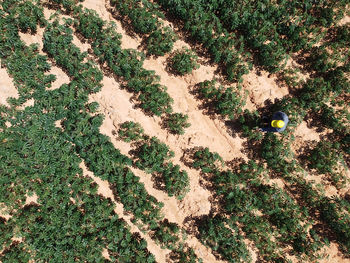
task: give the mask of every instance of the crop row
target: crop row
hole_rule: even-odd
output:
[[[240,93],[241,87],[239,87],[235,90],[231,87],[225,88],[220,85],[217,89],[216,84],[216,80],[206,81],[197,84],[198,88],[197,87],[198,98],[202,99],[204,102],[203,108],[207,109],[209,114],[217,114],[224,118],[228,117],[231,121],[236,118],[242,113],[242,108],[245,104],[246,96],[241,96]]]
[[[319,220],[329,227],[335,235],[338,242],[348,254],[350,249],[348,235],[350,219],[349,212],[349,205],[347,201],[340,198],[331,197],[327,197],[321,192],[315,190],[311,182],[306,182],[302,175],[305,174],[304,168],[297,162],[286,141],[290,139],[290,135],[286,135],[279,139],[273,134],[266,134],[259,144],[255,143],[257,148],[255,158],[260,159],[267,163],[267,167],[270,174],[281,176],[291,190],[292,188],[293,195],[301,203],[306,204],[305,207],[314,220]],[[337,149],[332,146],[336,144],[321,140],[311,152],[309,158],[309,167],[318,169],[321,172],[327,172],[332,176],[331,180],[338,186],[345,183],[346,178],[337,173],[333,173],[332,170],[336,165],[341,157],[340,146]]]
[[[334,1],[315,2],[311,0],[302,2],[282,0],[277,2],[269,1],[234,2],[224,1],[202,1],[198,0],[194,1],[184,0],[177,1],[173,0],[168,1],[158,0],[158,2],[167,13],[184,23],[184,29],[191,34],[193,38],[203,44],[210,52],[217,51],[211,46],[217,38],[215,32],[219,35],[223,33],[225,37],[235,41],[230,42],[236,46],[244,47],[240,53],[247,52],[253,54],[255,63],[272,72],[278,71],[282,67],[281,62],[287,58],[292,52],[296,52],[309,47],[321,40],[324,31],[322,27],[331,27],[344,16],[344,8],[347,3],[345,0],[337,2],[337,6]],[[225,57],[223,50],[217,50],[221,53],[211,55],[218,56],[221,54]],[[223,44],[219,42],[216,44]]]
[[[300,203],[307,204],[306,207],[314,219],[319,220],[330,227],[335,234],[338,242],[347,252],[350,248],[346,236],[349,228],[350,218],[348,214],[349,208],[347,201],[340,198],[331,198],[324,196],[324,194],[314,189],[312,183],[307,183],[303,177],[306,172],[305,169],[315,169],[320,173],[326,174],[331,182],[337,187],[344,187],[349,180],[334,169],[339,166],[341,160],[346,158],[347,153],[346,151],[348,134],[349,130],[345,125],[338,125],[339,130],[335,130],[332,135],[333,141],[321,141],[300,159],[303,163],[300,163],[290,149],[290,145],[293,141],[292,131],[289,129],[279,138],[274,134],[266,134],[263,136],[255,136],[256,132],[250,130],[257,126],[259,117],[249,112],[245,112],[242,117],[243,131],[250,137],[248,142],[254,146],[254,158],[259,159],[266,163],[270,175],[282,177],[287,186],[294,192],[293,196],[297,198]],[[297,124],[302,116],[297,116],[296,111],[298,107],[298,99],[290,99],[286,98],[275,105],[275,110],[282,108],[286,108],[288,113],[292,113],[288,109],[295,111],[295,121]],[[346,116],[341,114],[337,116],[332,116],[333,121],[341,123]],[[328,109],[323,107],[324,111]],[[322,125],[330,125],[330,123]],[[337,219],[342,218],[342,220]]]
[[[100,134],[99,129],[102,123],[103,119],[102,115],[91,116],[89,112],[97,107],[87,104],[87,95],[92,92],[96,92],[95,86],[100,86],[100,82],[101,78],[96,78],[92,75],[81,72],[77,75],[70,75],[67,65],[62,64],[61,66],[72,78],[76,78],[77,83],[76,88],[78,103],[75,101],[74,105],[64,105],[70,110],[62,124],[65,129],[66,138],[74,144],[77,152],[84,160],[88,168],[97,176],[109,182],[116,199],[123,204],[125,211],[133,214],[133,221],[141,230],[149,233],[151,237],[164,246],[179,253],[180,249],[179,236],[181,230],[177,224],[171,223],[164,219],[160,212],[163,203],[159,203],[154,197],[149,195],[145,189],[143,184],[139,183],[139,178],[134,175],[126,165],[131,165],[131,160],[124,156],[116,149],[110,141],[107,136]],[[62,55],[67,60],[84,57],[71,42],[72,38],[72,31],[69,26],[73,23],[69,18],[62,26],[57,20],[47,25],[44,35],[44,48],[55,60]],[[81,62],[74,67],[82,69],[92,67],[91,62]],[[186,252],[191,253],[191,248]],[[94,82],[89,83],[90,79]]]
[[[136,167],[154,175],[154,180],[160,189],[165,189],[169,196],[176,196],[179,200],[183,199],[186,194],[189,190],[189,180],[187,172],[183,170],[180,170],[180,165],[175,165],[169,160],[174,156],[174,152],[172,152],[166,144],[162,143],[155,137],[150,138],[149,136],[144,134],[144,131],[140,124],[129,121],[121,124],[118,133],[120,138],[124,141],[129,142],[133,142],[134,148],[131,152],[137,160],[134,163]]]
[[[84,11],[80,6],[75,9],[74,14],[75,19],[74,24],[76,31],[89,41],[92,46],[93,52],[98,58],[101,65],[107,64],[109,70],[119,77],[122,77],[126,82],[126,88],[130,91],[132,91],[140,102],[140,107],[148,113],[158,116],[163,116],[165,120],[173,117],[171,105],[173,102],[166,91],[166,87],[159,84],[159,76],[155,75],[154,71],[147,70],[142,67],[144,54],[132,49],[121,49],[120,44],[121,35],[117,34],[115,30],[115,25],[111,24],[107,25],[94,11],[86,9]],[[184,122],[179,121],[174,128],[169,128],[171,132],[181,130],[189,125]],[[181,119],[187,119],[183,115]]]
[[[1,262],[51,261],[60,262],[76,261],[103,262],[102,250],[106,248],[111,260],[121,260],[127,262],[155,262],[154,258],[146,248],[147,244],[138,234],[131,234],[128,225],[115,214],[114,205],[110,200],[97,195],[97,186],[91,178],[84,177],[79,166],[81,159],[75,152],[74,146],[68,142],[61,130],[54,125],[59,116],[67,115],[67,109],[48,107],[45,99],[50,99],[60,92],[47,90],[55,79],[54,75],[45,75],[51,69],[46,56],[40,55],[36,45],[27,46],[20,40],[18,29],[24,30],[20,22],[21,17],[33,18],[31,14],[43,14],[42,9],[26,1],[7,1],[1,5],[6,12],[0,10],[0,27],[2,33],[0,39],[0,55],[2,65],[6,67],[20,95],[19,99],[10,99],[11,108],[1,106],[1,117],[12,124],[9,128],[1,121],[0,146],[0,202],[5,205],[11,217],[7,220],[0,218]],[[35,99],[34,105],[21,110],[15,107],[22,105],[27,99]],[[38,197],[36,202],[25,204],[26,198],[35,193]],[[37,24],[33,22],[31,28],[35,33]],[[12,237],[22,238],[22,241],[12,241]]]
[[[170,132],[174,133],[178,131],[183,132],[184,128],[189,126],[186,120],[186,115],[181,115],[181,120],[175,123],[173,122],[171,127],[165,123],[167,119],[178,119],[180,117],[174,118],[175,113],[172,114],[172,107],[173,99],[166,93],[167,88],[159,83],[159,76],[155,75],[154,71],[147,70],[142,67],[145,58],[145,54],[134,49],[121,49],[121,35],[116,32],[116,25],[112,22],[108,23],[100,18],[94,10],[87,9],[83,9],[81,5],[77,6],[75,1],[49,1],[53,7],[73,16],[74,18],[73,25],[77,33],[91,44],[92,51],[97,58],[102,68],[108,73],[114,74],[126,89],[134,94],[133,101],[138,102],[138,106],[150,115],[162,116],[164,126],[169,128]]]
[[[213,12],[209,9],[204,8],[199,0],[191,1],[174,1],[161,0],[157,1],[164,11],[177,20],[183,23],[183,27],[195,42],[204,47],[209,53],[212,59],[216,63],[220,63],[223,72],[230,81],[240,81],[242,76],[247,73],[249,68],[251,68],[251,64],[246,62],[249,60],[249,54],[244,52],[244,47],[242,41],[233,34],[228,32]]]
[[[200,169],[203,174],[206,174],[213,186],[218,197],[220,198],[222,210],[232,224],[240,223],[241,227],[247,238],[253,241],[255,246],[259,249],[260,256],[270,262],[282,260],[286,260],[281,249],[291,245],[295,254],[299,257],[307,257],[311,259],[316,257],[319,250],[325,241],[321,241],[320,237],[313,228],[313,220],[309,215],[307,209],[301,207],[285,192],[273,186],[264,184],[261,179],[264,173],[264,169],[251,160],[247,163],[243,162],[237,166],[234,170],[221,170],[219,166],[221,158],[217,153],[212,153],[207,148],[203,149],[195,150],[193,155],[194,161],[192,165]],[[257,211],[262,212],[264,216],[258,216]],[[273,237],[276,241],[271,241]]]
[[[118,14],[121,21],[126,21],[126,18],[129,19],[132,26],[135,32],[144,37],[144,41],[148,54],[159,56],[162,56],[172,50],[174,42],[177,38],[177,36],[169,26],[165,26],[161,19],[165,19],[164,15],[159,11],[159,7],[154,3],[147,0],[134,0],[125,2],[120,0],[111,0],[110,2],[112,15]]]

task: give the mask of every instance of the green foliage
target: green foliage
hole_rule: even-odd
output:
[[[0,56],[2,66],[6,68],[20,95],[19,99],[9,99],[12,108],[0,107],[0,201],[12,215],[9,220],[0,219],[1,262],[49,261],[56,262],[104,262],[101,252],[106,247],[112,261],[129,262],[155,262],[155,258],[147,249],[147,243],[139,235],[131,233],[126,223],[116,216],[113,202],[97,194],[97,186],[90,177],[83,176],[79,166],[82,159],[90,171],[100,178],[108,181],[116,201],[122,203],[126,213],[132,214],[131,220],[143,231],[147,231],[160,244],[173,250],[176,262],[198,262],[193,250],[179,243],[180,228],[175,224],[164,221],[160,211],[163,204],[147,193],[145,187],[127,166],[132,165],[132,161],[117,150],[107,137],[98,132],[103,120],[103,115],[90,116],[98,110],[98,103],[88,103],[88,96],[101,88],[102,72],[72,42],[72,24],[79,35],[88,40],[103,69],[115,74],[135,96],[141,107],[151,114],[172,118],[168,128],[180,133],[186,125],[187,116],[171,113],[171,99],[155,74],[142,68],[144,54],[131,49],[125,50],[120,47],[120,35],[116,33],[115,24],[107,24],[94,12],[77,7],[75,0],[52,0],[47,4],[73,16],[75,20],[67,19],[62,26],[58,20],[47,26],[44,36],[44,50],[56,64],[66,72],[72,81],[54,90],[49,89],[56,77],[48,72],[51,67],[45,56],[39,54],[38,45],[25,46],[17,31],[35,33],[38,25],[42,26],[46,23],[40,1],[23,1],[5,0],[1,3],[0,18]],[[350,234],[349,203],[345,200],[323,196],[301,178],[286,177],[292,194],[296,190],[306,207],[301,207],[287,193],[262,183],[260,177],[265,170],[254,162],[241,163],[236,170],[220,171],[221,157],[202,148],[194,154],[194,166],[209,174],[213,189],[220,201],[220,215],[205,218],[198,226],[198,238],[229,262],[249,262],[249,256],[240,231],[258,248],[261,259],[267,262],[286,262],[285,251],[293,247],[292,253],[303,260],[314,260],[313,256],[326,241],[319,236],[318,225],[307,230],[315,217],[348,254]],[[346,1],[286,1],[277,5],[272,2],[189,1],[159,0],[167,13],[174,14],[196,42],[209,51],[213,60],[224,66],[223,70],[230,80],[239,80],[247,71],[250,57],[245,55],[247,50],[253,53],[258,64],[271,71],[278,70],[287,52],[295,52],[313,46],[322,34],[317,27],[322,26],[332,27],[341,17]],[[348,55],[341,54],[346,46],[348,28],[343,26],[334,28],[334,37],[321,48],[312,49],[306,63],[315,77],[303,84],[298,98],[287,97],[272,104],[272,111],[281,109],[288,114],[293,125],[301,121],[309,108],[318,113],[323,126],[333,128],[332,143],[322,142],[310,152],[311,167],[326,173],[350,149],[346,113],[322,104],[333,95],[344,93],[350,88],[346,75],[349,70]],[[169,194],[181,199],[188,190],[188,174],[168,160],[172,155],[168,147],[143,135],[142,127],[128,122],[120,131],[125,140],[143,141],[144,153],[138,160],[143,169],[150,170],[155,169],[154,174],[162,176],[161,181]],[[171,49],[171,30],[168,36],[160,34],[158,20],[153,18],[162,16],[157,5],[147,1],[132,0],[127,3],[120,1],[128,9],[135,10],[133,19],[139,31],[152,29],[148,39],[156,51]],[[263,139],[260,152],[271,170],[287,174],[294,165],[289,160],[288,146],[274,136],[267,135]],[[212,103],[216,98],[216,111],[225,116],[238,109],[239,101],[231,89],[208,89],[203,92]],[[252,128],[260,125],[258,112],[245,112],[238,117],[245,135],[260,141],[259,133],[254,133]],[[23,110],[17,107],[33,97],[35,104]],[[26,197],[34,193],[38,196],[37,202],[25,205]],[[22,242],[11,242],[13,236],[24,238]],[[147,21],[137,21],[140,15],[151,18]],[[334,183],[343,179],[332,173]],[[55,127],[56,120],[61,122],[63,129]],[[130,8],[132,3],[137,3],[137,8]],[[262,216],[255,214],[256,210],[263,212]],[[5,125],[6,120],[11,123],[11,128]],[[232,108],[232,101],[238,104]],[[152,28],[153,21],[158,26]]]
[[[165,26],[159,18],[164,19],[164,15],[159,11],[159,7],[156,3],[146,0],[138,1],[140,0],[129,0],[126,4],[124,1],[116,0],[110,0],[111,6],[115,8],[114,11],[123,17],[122,19],[129,22],[137,34],[145,37],[144,41],[147,46],[147,53],[151,55],[162,56],[172,50],[173,45],[177,38],[174,32],[169,26]]]
[[[144,138],[144,130],[139,123],[137,123],[130,121],[128,121],[121,124],[119,129],[118,132],[119,137],[125,142],[138,141]]]
[[[220,166],[222,167],[224,166],[224,162],[222,158],[219,154],[215,152],[213,153],[208,150],[210,149],[206,147],[206,148],[198,150],[194,153],[194,157],[193,168],[200,168],[203,173],[208,173],[213,172],[219,168]]]
[[[34,35],[37,31],[37,25],[43,27],[46,23],[44,18],[43,9],[41,6],[36,5],[30,1],[21,0],[19,1],[10,0],[6,0],[1,3],[4,10],[16,19],[14,21],[16,26],[22,31],[20,32],[26,33],[28,32]]]
[[[178,134],[182,135],[186,132],[185,131],[184,129],[189,127],[192,125],[186,121],[188,121],[188,115],[184,115],[181,113],[172,113],[171,115],[170,113],[164,121],[164,127],[165,127],[173,134]]]
[[[287,145],[281,140],[273,133],[266,133],[261,143],[261,148],[260,153],[262,158],[266,161],[269,168],[273,171],[277,173],[281,173],[285,176],[289,176],[291,172],[295,170],[295,162],[291,161],[287,161],[287,158],[291,157],[291,153],[288,145]]]
[[[224,28],[222,23],[218,17],[214,14],[214,9],[219,5],[216,2],[212,5],[211,1],[204,2],[199,0],[191,1],[175,1],[159,0],[158,2],[167,13],[178,20],[182,21],[183,27],[186,31],[197,44],[201,45],[208,50],[213,61],[220,64],[221,70],[227,77],[231,81],[241,81],[242,75],[246,74],[251,65],[244,60],[248,60],[250,56],[249,52],[245,52],[243,43],[234,33],[230,32]]]
[[[175,165],[168,161],[174,154],[165,144],[160,142],[156,137],[149,138],[148,136],[144,134],[144,131],[140,124],[129,121],[122,123],[118,132],[121,139],[127,142],[134,141],[139,142],[138,148],[134,150],[134,154],[137,159],[135,163],[137,167],[155,175],[160,175],[162,178],[157,179],[158,183],[164,184],[164,188],[169,196],[176,196],[177,199],[181,200],[189,190],[189,178],[187,172],[180,169],[180,165]]]
[[[256,111],[250,112],[250,111],[246,109],[238,118],[239,124],[241,125],[242,135],[250,140],[256,140],[258,141],[262,139],[263,135],[259,132],[257,130],[261,124],[260,117],[259,113]]]
[[[59,6],[65,13],[69,13],[72,12],[78,2],[82,2],[82,0],[49,0],[53,5],[54,6]]]
[[[167,26],[160,29],[154,31],[148,36],[146,40],[147,50],[148,54],[158,56],[162,56],[171,51],[173,47],[174,43],[177,39],[177,37],[170,27]]]
[[[172,113],[171,104],[174,102],[166,91],[166,87],[159,84],[159,77],[155,75],[153,71],[145,70],[142,66],[146,55],[133,49],[122,49],[120,45],[121,35],[116,32],[115,25],[112,23],[108,25],[97,16],[96,12],[86,9],[76,9],[74,25],[79,33],[90,40],[94,53],[98,58],[101,65],[107,65],[108,69],[117,76],[126,80],[126,88],[135,94],[135,98],[139,103],[139,107],[143,109],[146,113],[153,115],[160,116],[164,113]]]
[[[227,260],[229,262],[251,262],[251,258],[248,251],[246,246],[243,241],[243,238],[239,232],[238,227],[234,224],[230,224],[223,218],[219,216],[215,216],[214,218],[207,218],[202,221],[199,225],[198,229],[200,233],[205,244],[209,246],[212,250],[219,253],[223,260]]]
[[[162,172],[164,168],[163,166],[164,162],[175,156],[174,155],[174,152],[170,151],[167,145],[159,141],[156,137],[152,137],[149,141],[144,142],[137,150],[137,156],[138,160],[135,163],[136,166],[141,169],[144,169],[151,173],[154,172]]]
[[[337,164],[339,160],[339,156],[337,151],[339,147],[339,144],[330,142],[328,141],[320,141],[310,153],[309,157],[308,157],[310,164],[309,162],[309,167],[312,168],[317,169],[318,172],[323,173],[332,173],[333,169]]]
[[[245,104],[245,99],[240,96],[238,92],[234,91],[232,87],[224,88],[222,85],[218,88],[215,87],[215,80],[211,81],[206,81],[199,83],[199,87],[198,92],[199,92],[199,96],[205,100],[206,104],[209,109],[212,107],[215,113],[219,114],[223,117],[229,117],[232,121],[236,117],[242,112],[242,108]]]
[[[180,229],[178,225],[174,223],[172,223],[165,219],[166,220],[163,220],[159,227],[155,228],[152,232],[153,232],[152,237],[162,244],[162,248],[167,248],[172,250],[176,248],[176,244],[179,240],[178,234],[179,234]]]
[[[198,58],[196,54],[191,50],[187,48],[183,48],[180,50],[176,50],[171,56],[169,64],[169,68],[175,73],[181,75],[183,75],[191,73],[193,69],[197,69],[201,66],[197,63]]]
[[[186,194],[190,189],[189,188],[189,178],[187,172],[183,170],[180,170],[180,166],[178,165],[174,165],[171,163],[167,163],[164,168],[162,172],[163,180],[164,178],[165,188],[169,196],[174,196],[174,195],[178,198],[176,199],[182,200]]]
[[[308,157],[309,165],[308,163],[309,168],[315,169],[320,173],[328,175],[330,179],[336,186],[340,187],[345,185],[348,180],[347,178],[337,171],[335,169],[339,164],[340,161],[344,159],[342,157],[339,153],[340,145],[338,142],[333,143],[328,141],[320,141],[310,153],[309,153]]]
[[[347,25],[337,26],[336,27],[330,29],[332,36],[331,41],[341,47],[344,48],[348,47],[350,43],[350,28],[349,24],[345,24]]]
[[[21,242],[15,241],[11,246],[3,251],[1,256],[0,258],[2,263],[10,263],[14,262],[23,263],[29,262],[29,261],[31,257],[29,252],[25,245]]]
[[[323,220],[332,227],[333,231],[336,233],[336,237],[346,252],[349,253],[350,249],[350,217],[348,211],[344,211],[342,208],[341,202],[337,202],[336,200],[325,197],[319,201],[319,205],[320,213],[321,220]]]
[[[144,6],[143,4],[149,1],[145,1],[129,0],[126,4],[125,1],[115,0],[110,1],[111,6],[115,7],[115,11],[119,13],[123,16],[129,18],[134,29],[137,33],[144,34],[148,34],[156,30],[158,25],[158,17]],[[141,6],[141,2],[143,2],[142,4]]]
[[[79,23],[76,19],[74,22],[76,28],[78,32],[82,34],[86,39],[91,40],[95,39],[100,38],[106,23],[106,22],[101,19],[94,10],[85,9],[83,13],[81,9],[78,9],[74,12],[76,12],[77,18],[79,19]]]
[[[201,263],[203,262],[202,259],[198,259],[193,249],[189,247],[186,245],[182,245],[178,248],[174,249],[170,255],[171,259],[174,263],[180,263],[184,262],[191,263]]]
[[[92,102],[88,104],[87,103],[87,108],[90,113],[96,113],[99,107],[99,104],[96,102]]]

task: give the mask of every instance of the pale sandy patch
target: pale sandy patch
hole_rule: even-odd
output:
[[[249,93],[248,97],[251,101],[257,107],[263,107],[268,100],[274,103],[274,99],[279,99],[289,94],[288,87],[279,87],[277,83],[277,77],[271,74],[269,78],[269,73],[265,71],[260,71],[260,77],[255,71],[254,66],[250,73],[243,76],[243,81],[242,85]]]
[[[42,51],[43,47],[43,36],[45,29],[40,27],[37,27],[37,31],[36,34],[33,35],[28,33],[26,34],[19,32],[20,37],[23,42],[28,46],[32,44],[38,44],[39,46],[39,53],[43,55],[45,55],[46,54]]]
[[[26,199],[25,204],[26,205],[30,204],[32,202],[37,203],[38,195],[37,197],[36,193],[35,194],[34,192],[32,196],[26,195]]]
[[[346,25],[344,24],[350,23],[350,16],[349,15],[345,15],[338,23],[339,26]]]
[[[325,248],[324,252],[325,250],[326,257],[323,257],[325,258],[319,260],[319,263],[349,263],[350,261],[350,259],[347,259],[343,257],[341,251],[340,253],[339,248],[337,244],[333,242],[330,242],[330,244],[329,248]]]
[[[0,67],[0,104],[2,104],[8,106],[9,106],[7,99],[11,97],[18,99],[19,97],[19,95],[16,88],[13,83],[13,79],[9,76],[5,68]]]
[[[49,72],[46,74],[52,74],[56,76],[56,80],[52,83],[50,88],[47,90],[53,90],[58,88],[62,86],[61,85],[65,84],[69,84],[70,82],[70,80],[66,73],[60,68],[56,66],[51,66],[51,68]]]

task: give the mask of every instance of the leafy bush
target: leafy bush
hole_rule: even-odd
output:
[[[288,144],[287,146],[283,141],[278,139],[276,135],[272,133],[266,133],[261,143],[261,149],[260,151],[261,157],[265,159],[269,168],[273,171],[278,173],[282,173],[284,176],[289,177],[291,172],[295,170],[295,162],[291,161],[287,161],[291,154]]]
[[[193,51],[187,48],[183,48],[183,49],[175,51],[172,55],[169,63],[169,67],[172,71],[176,73],[176,74],[183,75],[191,73],[193,69],[197,69],[200,65],[197,62],[198,57],[196,55]]]
[[[213,251],[217,252],[221,255],[222,259],[227,260],[230,262],[250,262],[251,258],[250,259],[249,253],[246,246],[243,241],[243,238],[239,232],[238,227],[233,224],[228,224],[225,219],[218,216],[213,217],[215,218],[208,218],[204,220],[198,225],[198,229],[202,237],[203,242],[210,247]]]
[[[79,23],[76,19],[74,22],[76,28],[79,33],[89,40],[100,38],[103,33],[104,25],[105,27],[106,22],[101,19],[97,14],[96,11],[92,10],[85,9],[84,13],[80,10],[78,9],[75,11],[78,12],[77,17],[79,19]]]
[[[314,149],[310,153],[308,157],[309,164],[309,168],[314,168],[320,173],[326,174],[330,176],[330,180],[338,187],[344,186],[348,179],[336,170],[335,169],[340,161],[344,159],[342,157],[339,153],[340,145],[338,142],[333,143],[328,141],[320,141]]]
[[[74,24],[78,32],[90,40],[94,52],[98,57],[102,66],[106,63],[109,70],[117,76],[126,80],[126,88],[130,91],[134,93],[136,98],[139,102],[139,107],[149,114],[160,116],[164,113],[172,113],[171,104],[174,102],[166,91],[166,87],[159,84],[159,77],[155,76],[154,71],[145,70],[142,66],[145,58],[145,54],[134,49],[121,49],[120,42],[121,35],[117,33],[113,23],[108,25],[100,19],[94,11],[76,9],[76,17]],[[106,25],[104,29],[102,25]],[[72,30],[70,28],[66,30]]]
[[[189,127],[191,126],[190,123],[187,122],[188,118],[188,116],[181,113],[172,113],[174,114],[169,114],[165,120],[164,118],[164,127],[166,127],[171,133],[175,134],[179,134],[181,135],[185,133],[184,129]]]
[[[146,40],[147,50],[148,54],[158,56],[162,56],[171,51],[173,47],[174,43],[177,39],[177,37],[170,27],[162,27],[164,28],[153,31]]]
[[[180,227],[175,223],[171,223],[167,219],[163,220],[161,224],[151,231],[153,232],[152,237],[162,244],[161,248],[167,248],[172,250],[176,248],[176,244],[179,240],[178,234],[180,230]]]
[[[203,262],[202,259],[198,259],[193,249],[189,247],[186,245],[181,244],[178,248],[174,249],[170,255],[172,262],[176,263],[180,263],[184,262],[189,263],[201,263]]]
[[[96,113],[99,107],[99,104],[96,102],[92,102],[88,104],[87,105],[87,109],[88,109],[90,113]]]
[[[139,168],[148,171],[149,173],[156,172],[162,172],[164,169],[164,162],[175,156],[174,155],[174,152],[170,151],[167,145],[159,141],[156,137],[152,137],[149,141],[144,142],[137,150],[137,154],[138,160],[134,164]]]
[[[251,112],[247,109],[239,116],[238,120],[241,126],[242,133],[244,137],[248,137],[249,140],[255,140],[260,141],[263,137],[263,135],[259,132],[257,130],[261,124],[260,117],[259,113],[256,111]]]
[[[242,112],[242,108],[245,104],[245,99],[240,96],[239,93],[234,91],[232,87],[224,88],[222,85],[218,88],[215,87],[215,80],[213,81],[205,81],[200,83],[198,91],[201,98],[205,99],[207,107],[213,107],[214,112],[223,116],[221,117],[228,117],[232,120],[239,114]]]
[[[321,140],[314,149],[310,152],[309,158],[309,167],[312,168],[316,169],[318,172],[323,173],[332,173],[333,169],[337,164],[339,160],[339,156],[337,151],[339,148],[339,144]]]
[[[144,137],[143,132],[144,134],[144,130],[140,124],[130,121],[128,121],[121,124],[119,130],[118,129],[118,134],[121,139],[126,142],[137,141],[143,139]]]
[[[213,153],[208,150],[210,149],[206,147],[206,148],[198,150],[194,153],[194,157],[193,168],[200,168],[203,173],[208,173],[213,172],[219,168],[218,166],[221,162],[221,166],[224,166],[224,162],[222,158],[219,154],[215,152]]]
[[[42,28],[46,23],[44,16],[43,8],[36,5],[30,1],[19,0],[21,1],[5,0],[2,4],[3,8],[13,16],[17,19],[14,20],[17,27],[24,33],[28,32],[34,35],[37,31],[37,25],[40,25]]]
[[[165,188],[169,196],[173,196],[175,195],[179,200],[183,199],[183,198],[190,189],[189,188],[189,178],[187,172],[183,170],[180,170],[180,166],[178,165],[174,165],[171,163],[166,163],[164,169],[162,172],[162,176],[164,180],[165,186]]]
[[[129,0],[128,2],[117,0],[110,0],[111,6],[115,7],[114,10],[122,16],[124,21],[128,21],[129,20],[131,25],[134,29],[136,33],[144,37],[144,41],[143,41],[146,45],[147,53],[152,55],[161,56],[168,52],[170,52],[173,47],[173,43],[177,38],[176,36],[170,27],[164,25],[160,18],[163,19],[165,18],[162,12],[160,12],[159,7],[156,3],[146,0],[141,1],[137,0]]]
[[[337,238],[341,245],[348,254],[350,250],[350,217],[348,211],[344,211],[340,202],[336,202],[336,200],[325,197],[319,200],[318,208],[320,209],[320,215],[321,219],[331,226],[333,231],[335,232]]]

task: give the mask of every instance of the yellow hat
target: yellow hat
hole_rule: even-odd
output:
[[[271,126],[275,128],[280,128],[284,127],[285,124],[284,121],[280,120],[274,120],[271,122]]]

